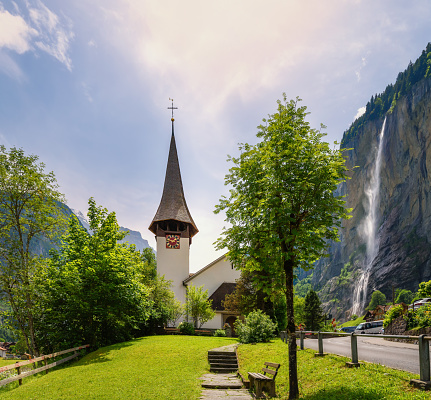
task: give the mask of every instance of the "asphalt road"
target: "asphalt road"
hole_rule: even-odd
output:
[[[390,342],[381,338],[376,335],[376,338],[362,338],[358,335],[358,357],[360,361],[365,361],[373,363],[380,364],[393,368],[419,374],[419,354],[417,345],[394,342]],[[345,336],[341,337],[323,339],[323,352],[328,353],[345,356],[351,358],[350,337]],[[304,339],[304,347],[316,350],[318,350],[318,339]],[[297,342],[299,348],[299,339]]]

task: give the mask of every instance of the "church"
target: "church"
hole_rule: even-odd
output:
[[[192,238],[199,232],[188,208],[184,194],[174,133],[173,105],[168,109],[172,109],[172,132],[164,185],[161,201],[149,229],[156,237],[157,265],[157,273],[166,279],[172,281],[172,289],[176,298],[184,304],[186,300],[188,286],[192,284],[196,287],[204,286],[204,290],[208,290],[209,298],[212,302],[212,306],[216,314],[214,318],[206,323],[201,327],[207,329],[221,329],[225,323],[232,325],[239,314],[225,310],[222,304],[226,294],[232,293],[235,287],[235,282],[240,276],[240,271],[236,270],[225,255],[220,257],[195,273],[191,274],[189,270],[189,255]]]

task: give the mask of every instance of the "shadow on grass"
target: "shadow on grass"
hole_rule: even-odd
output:
[[[354,389],[347,387],[340,386],[336,388],[322,389],[315,393],[301,397],[301,399],[306,400],[376,400],[383,399],[386,397],[383,395],[378,393],[371,388],[361,388],[359,387]]]
[[[70,367],[76,367],[80,366],[107,362],[111,361],[110,355],[114,352],[133,345],[133,342],[142,340],[142,338],[138,338],[140,339],[135,339],[130,341],[116,344],[101,348],[86,355],[81,359],[75,363],[71,364]]]

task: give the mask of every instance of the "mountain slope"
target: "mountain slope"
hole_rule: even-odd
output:
[[[431,279],[431,184],[430,180],[431,166],[431,80],[429,68],[431,64],[431,45],[427,49],[415,63],[410,65],[405,72],[399,75],[399,81],[394,85],[389,85],[385,92],[373,99],[367,106],[367,111],[344,135],[342,147],[347,149],[347,164],[351,171],[351,179],[339,187],[340,192],[347,195],[347,207],[353,208],[351,220],[344,221],[340,243],[332,243],[330,257],[316,263],[311,284],[318,290],[327,310],[340,317],[356,306],[355,310],[363,311],[363,306],[368,304],[372,291],[378,289],[391,301],[393,288],[416,290],[419,282]],[[375,175],[375,165],[380,135],[385,116],[386,122],[382,144],[381,168],[378,174],[380,181],[374,219],[376,233],[370,241],[363,223],[370,214],[369,200],[366,191]],[[361,304],[355,304],[355,291],[363,281],[365,272],[368,281],[357,299]],[[376,245],[376,256],[371,260],[366,260],[372,244]]]

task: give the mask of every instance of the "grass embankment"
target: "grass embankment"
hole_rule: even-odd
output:
[[[421,391],[410,386],[409,382],[411,378],[419,379],[417,375],[384,367],[380,365],[365,363],[359,368],[347,368],[344,363],[351,360],[343,357],[328,355],[324,357],[314,357],[315,351],[309,350],[298,351],[298,369],[300,398],[308,400],[373,400],[430,399],[430,393]],[[262,369],[264,361],[276,362],[281,364],[276,380],[276,392],[280,399],[288,398],[288,358],[287,345],[276,339],[273,343],[250,345],[243,345],[238,348],[238,355],[240,366],[240,372],[247,378],[247,371],[258,372]]]
[[[340,325],[340,327],[345,327],[356,326],[365,321],[363,316],[361,316],[354,320],[348,321]]]
[[[199,377],[208,372],[207,351],[213,348],[235,343],[235,339],[225,338],[178,336],[150,336],[96,350],[66,368],[50,371],[47,375],[25,378],[21,387],[17,387],[15,383],[12,389],[0,389],[0,400],[56,400],[63,399],[72,400],[106,399],[113,400],[118,399],[195,400],[200,397],[201,390]]]

